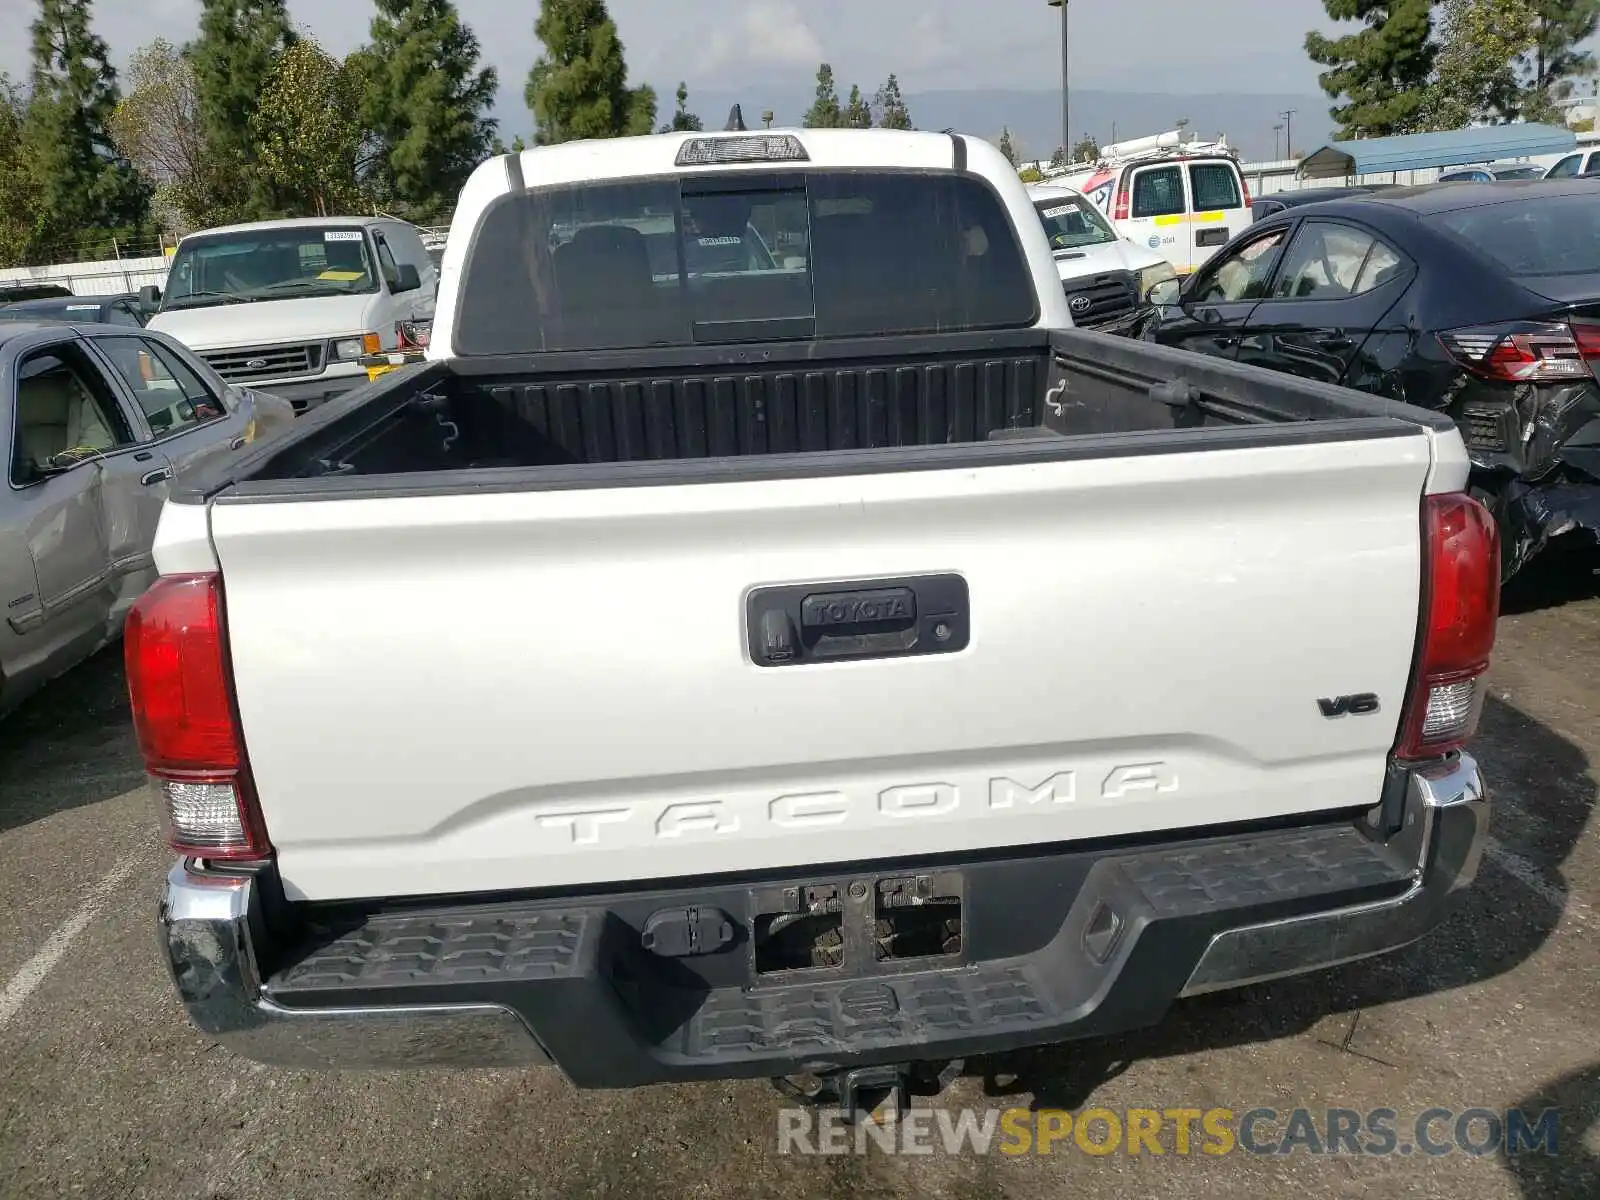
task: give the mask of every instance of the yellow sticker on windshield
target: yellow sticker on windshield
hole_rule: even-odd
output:
[[[364,277],[364,272],[344,270],[329,269],[322,272],[317,278],[324,280],[345,282],[357,280]]]

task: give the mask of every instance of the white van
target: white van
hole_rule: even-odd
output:
[[[1178,131],[1106,146],[1094,166],[1073,169],[1048,181],[1077,189],[1110,217],[1118,233],[1163,255],[1180,276],[1194,271],[1251,222],[1250,195],[1235,154],[1224,139],[1214,143],[1184,142]]]
[[[1107,332],[1124,333],[1137,321],[1151,286],[1176,275],[1173,265],[1157,251],[1118,235],[1102,212],[1076,190],[1054,183],[1029,185],[1028,191],[1044,227],[1075,325]]]
[[[301,413],[369,380],[361,358],[420,344],[433,317],[440,276],[415,226],[392,218],[329,217],[251,223],[202,231],[182,239],[174,255],[163,293],[147,288],[147,299],[161,302],[149,325],[189,346],[228,381],[282,396]]]

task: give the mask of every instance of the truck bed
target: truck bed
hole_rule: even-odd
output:
[[[422,363],[399,371],[301,421],[293,437],[276,440],[229,472],[201,483],[199,496],[239,483],[252,492],[285,480],[341,480],[404,476],[407,490],[431,485],[420,477],[440,472],[490,472],[483,481],[509,483],[508,469],[553,486],[597,486],[629,477],[678,479],[749,474],[752,458],[784,457],[757,473],[794,468],[800,455],[816,470],[818,453],[964,446],[1053,434],[1074,436],[1399,416],[1412,427],[1424,413],[1341,389],[1287,383],[1150,345],[1079,331],[1031,331],[883,339],[830,345],[823,356],[814,344],[675,349]],[[629,472],[633,464],[694,464],[669,474]],[[896,470],[916,459],[896,455]]]
[[[1098,334],[1059,332],[808,349],[742,347],[711,363],[651,356],[419,365],[329,407],[165,515],[157,554],[164,571],[221,568],[238,711],[279,874],[291,901],[628,884],[878,858],[984,852],[1329,813],[1380,798],[1415,645],[1421,587],[1420,496],[1462,486],[1465,454],[1435,453],[1435,417],[1380,399]],[[1318,699],[1374,694],[1382,703],[1367,716],[1328,720]]]

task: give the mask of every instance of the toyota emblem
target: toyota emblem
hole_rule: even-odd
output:
[[[260,370],[265,369],[268,365],[267,360],[260,358],[253,358],[245,362],[245,368],[252,370]]]
[[[1081,315],[1089,311],[1092,305],[1091,299],[1086,296],[1079,295],[1072,298],[1069,303],[1069,307],[1071,312],[1076,315]]]

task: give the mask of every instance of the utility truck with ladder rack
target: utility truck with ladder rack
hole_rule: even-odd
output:
[[[1112,221],[1118,233],[1137,244],[1161,253],[1181,276],[1194,271],[1251,222],[1251,197],[1236,154],[1223,136],[1213,142],[1184,138],[1180,130],[1106,146],[1092,165],[1074,165],[1050,181],[1074,188],[1088,196]]]

